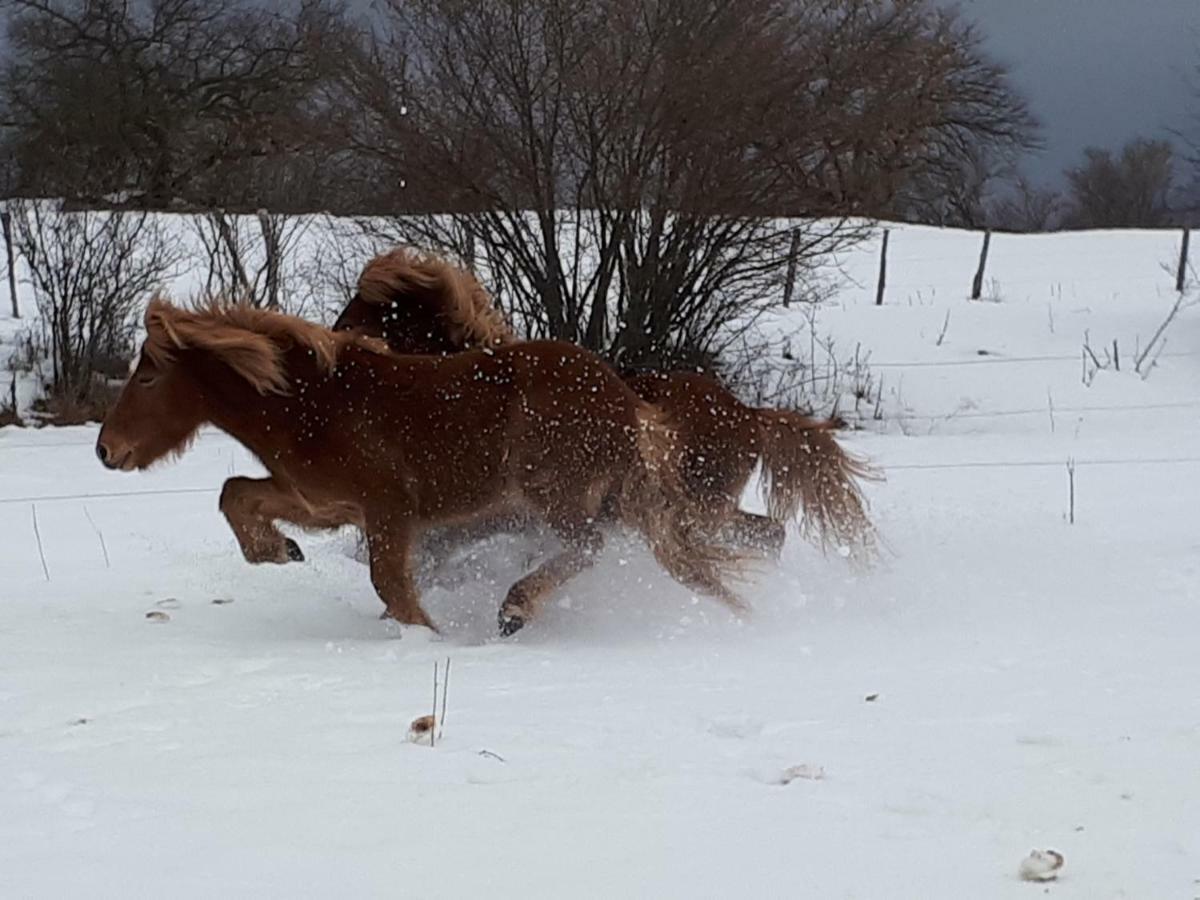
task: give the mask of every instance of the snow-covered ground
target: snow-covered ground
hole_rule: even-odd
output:
[[[139,476],[108,473],[93,459],[94,428],[0,431],[0,897],[329,896],[980,898],[1042,896],[1047,887],[1020,882],[1017,865],[1032,848],[1059,850],[1067,862],[1050,896],[1152,898],[1200,896],[1200,653],[1200,306],[1179,315],[1157,365],[1144,380],[1131,363],[1176,299],[1166,273],[1176,235],[1125,233],[994,239],[990,300],[966,302],[980,236],[929,229],[893,230],[888,302],[874,307],[874,247],[843,259],[847,283],[818,319],[821,331],[870,355],[894,418],[888,427],[847,438],[888,473],[868,494],[891,553],[866,574],[797,542],[745,587],[756,614],[743,625],[664,578],[641,548],[619,544],[515,639],[493,638],[496,604],[529,555],[521,542],[497,540],[425,593],[428,609],[447,631],[443,641],[387,625],[348,535],[298,536],[309,561],[277,568],[245,565],[215,503],[221,480],[257,466],[221,435],[205,435],[182,461]],[[434,749],[405,741],[410,721],[431,709],[433,661],[453,659],[443,740]],[[1123,363],[1081,383],[1083,333],[1098,356],[1116,339]],[[1068,458],[1075,459],[1075,524],[1068,523]]]

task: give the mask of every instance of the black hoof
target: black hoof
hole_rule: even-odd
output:
[[[290,538],[285,538],[285,548],[287,559],[294,562],[303,562],[305,559],[304,555],[296,542]]]
[[[521,630],[525,624],[524,617],[519,614],[515,614],[502,609],[498,616],[499,631],[502,637],[509,637]]]

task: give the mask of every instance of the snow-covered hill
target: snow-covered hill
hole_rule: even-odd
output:
[[[483,546],[449,578],[427,586],[427,608],[446,628],[442,642],[383,623],[364,568],[350,558],[351,536],[299,536],[309,562],[277,568],[245,565],[215,503],[222,479],[258,467],[222,435],[206,435],[182,461],[142,475],[110,474],[93,459],[94,428],[0,431],[0,897],[258,896],[991,898],[1043,894],[1016,874],[1030,848],[1060,850],[1067,860],[1052,897],[1192,897],[1200,874],[1200,783],[1193,774],[1200,751],[1200,654],[1200,390],[1200,305],[1181,312],[1147,378],[1132,363],[1177,299],[1167,272],[1178,242],[1172,233],[1100,233],[994,238],[986,302],[967,302],[980,235],[901,227],[892,232],[886,304],[874,306],[877,247],[870,244],[841,259],[842,287],[818,315],[818,332],[870,360],[892,417],[887,426],[846,439],[888,473],[868,491],[890,554],[866,574],[795,541],[745,589],[756,614],[745,624],[669,582],[640,547],[617,543],[538,620],[510,641],[493,637],[496,604],[533,549],[505,539]],[[434,660],[453,659],[444,737],[435,749],[405,741],[410,721],[430,711]],[[803,314],[789,311],[768,326],[806,340]],[[1116,340],[1122,368],[1084,366],[1084,337],[1101,364]],[[1075,524],[1069,524],[1068,459],[1074,459]]]

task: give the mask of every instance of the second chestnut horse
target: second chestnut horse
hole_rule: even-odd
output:
[[[682,474],[692,500],[703,508],[708,525],[737,546],[778,554],[785,538],[785,524],[798,516],[802,532],[821,543],[869,553],[874,537],[857,480],[876,477],[873,469],[846,453],[834,437],[837,421],[809,417],[792,411],[748,407],[712,377],[694,372],[632,374],[625,381],[642,399],[659,407],[678,434]],[[355,294],[333,326],[336,331],[350,331],[382,339],[399,353],[448,354],[475,348],[500,348],[519,341],[476,277],[436,256],[401,247],[376,257],[362,271]],[[738,507],[742,495],[760,459],[766,516],[745,512]]]

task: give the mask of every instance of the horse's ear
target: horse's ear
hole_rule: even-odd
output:
[[[144,316],[144,324],[147,331],[157,330],[161,332],[167,312],[171,308],[169,303],[159,294],[155,294],[148,303]]]
[[[144,321],[148,342],[161,348],[166,352],[170,347],[182,348],[183,343],[174,325],[174,315],[178,310],[161,296],[156,294],[150,301],[145,312]]]

